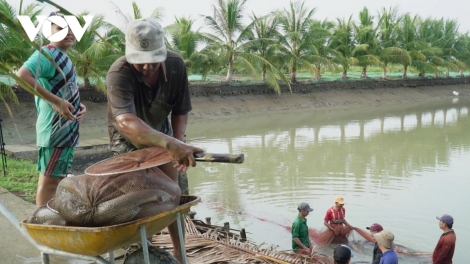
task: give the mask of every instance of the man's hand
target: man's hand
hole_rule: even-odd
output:
[[[81,103],[80,104],[79,112],[77,114],[76,118],[78,122],[81,122],[83,119],[85,115],[86,111],[86,106]]]
[[[57,110],[62,117],[67,119],[70,120],[74,120],[76,119],[74,115],[72,113],[75,109],[72,104],[67,101],[61,99],[56,103],[54,105],[55,109]]]
[[[204,152],[203,149],[186,144],[183,142],[176,139],[168,144],[167,150],[175,162],[176,163],[174,166],[177,170],[186,171],[189,166],[193,167],[197,165],[194,157],[194,153]]]
[[[302,249],[297,252],[297,253],[302,254],[310,255],[311,253],[311,249],[306,247]]]

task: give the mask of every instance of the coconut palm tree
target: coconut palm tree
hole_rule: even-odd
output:
[[[426,61],[420,63],[414,66],[419,70],[419,76],[424,77],[426,72],[432,72],[434,77],[436,77],[439,71],[439,67],[446,67],[446,63],[443,58],[442,60],[443,50],[435,43],[439,40],[441,31],[442,24],[438,23],[435,19],[427,18],[421,21],[418,28],[418,35],[421,42],[425,44],[420,51],[426,57]]]
[[[281,36],[278,30],[279,25],[281,17],[279,13],[272,13],[269,15],[262,17],[258,17],[253,13],[251,17],[251,21],[253,22],[253,39],[258,41],[252,41],[252,44],[247,52],[253,53],[258,55],[262,58],[278,66],[278,68],[282,67],[282,60],[278,52],[279,48],[279,44],[278,40]],[[263,62],[261,66],[261,71],[262,81],[265,82],[267,73],[268,65]]]
[[[34,48],[31,42],[26,37],[18,21],[16,14],[28,16],[34,21],[37,15],[41,14],[42,8],[37,4],[31,4],[23,8],[23,1],[21,0],[18,12],[4,0],[0,0],[0,67],[0,71],[11,75],[15,80],[18,79],[14,73],[18,70],[34,51]],[[0,82],[0,98],[3,102],[7,98],[13,102],[18,104],[18,100],[12,88],[10,83],[6,83]],[[36,93],[32,89],[31,92]]]
[[[425,65],[426,57],[421,51],[427,47],[427,44],[423,42],[419,39],[418,29],[420,22],[420,17],[416,15],[417,16],[412,17],[407,12],[402,18],[399,24],[398,30],[397,41],[397,47],[407,51],[410,57],[410,60],[404,60],[400,62],[404,67],[403,71],[402,78],[407,78],[407,74],[410,66],[417,68],[417,69]]]
[[[206,42],[207,41],[203,33],[202,34],[199,30],[193,31],[194,19],[182,17],[183,18],[175,18],[176,20],[174,24],[165,27],[165,32],[167,36],[166,40],[167,48],[179,53],[183,58],[188,69],[188,72],[197,72],[202,73],[204,80],[208,73],[208,72],[217,68],[221,64],[220,61],[219,56],[215,56],[210,50],[206,49],[198,50],[198,46]]]
[[[104,15],[96,15],[93,19],[89,28],[84,34],[79,42],[75,43],[73,47],[70,50],[69,55],[74,63],[77,74],[80,77],[84,79],[84,87],[87,88],[94,86],[98,90],[104,92],[106,91],[106,86],[103,78],[109,68],[123,53],[112,49],[108,45],[110,44],[104,42],[93,32],[104,30],[107,28],[115,29],[113,26],[104,21]],[[82,17],[89,14],[87,12],[78,15]],[[111,36],[108,34],[104,36]]]
[[[141,10],[135,1],[132,2],[132,15],[128,14],[124,14],[120,8],[115,4],[111,1],[110,0],[110,4],[114,7],[113,8],[118,18],[119,22],[118,28],[120,28],[124,33],[128,23],[133,20],[139,19],[144,17],[143,16]],[[160,7],[156,7],[152,12],[149,17],[154,18],[158,20],[162,19],[164,15],[164,8]]]
[[[446,69],[445,77],[449,77],[449,70],[457,70],[461,69],[461,66],[457,60],[457,56],[462,52],[457,45],[459,39],[458,24],[456,20],[450,20],[452,19],[445,20],[442,18],[439,20],[435,21],[435,25],[439,30],[436,35],[437,35],[438,39],[434,42],[434,46],[438,47],[442,49],[442,53],[441,57],[444,61],[444,66]]]
[[[210,34],[206,35],[212,40],[208,45],[219,49],[226,58],[228,66],[226,80],[228,82],[232,80],[234,62],[237,58],[236,56],[240,54],[239,46],[250,39],[252,35],[251,29],[251,25],[245,27],[242,23],[243,11],[246,0],[218,0],[217,5],[213,5],[214,12],[214,16],[205,16],[204,19],[208,26],[213,30],[214,34]]]
[[[316,68],[316,80],[321,79],[321,71],[323,66],[329,67],[334,65],[334,60],[339,56],[338,52],[331,48],[328,42],[331,40],[332,31],[334,28],[334,23],[329,21],[325,19],[322,21],[312,20],[310,27],[310,33],[314,37],[312,49],[312,57],[313,59],[312,64],[314,64]]]
[[[455,44],[455,48],[458,52],[459,53],[455,56],[458,62],[457,64],[459,67],[459,71],[458,75],[459,77],[463,77],[463,71],[464,69],[468,69],[470,64],[470,36],[466,33],[458,36],[458,38]]]
[[[25,40],[23,36],[11,28],[2,25],[0,28],[0,61],[9,67],[14,71],[18,70],[21,66],[29,57],[33,53],[34,49],[30,42]],[[18,23],[17,15],[16,14],[28,16],[34,21],[36,16],[40,14],[42,10],[38,4],[31,4],[22,9],[22,5],[23,1],[20,2],[20,8],[18,12],[5,1],[7,0],[0,0],[0,12],[2,12],[2,16],[5,16]]]
[[[354,24],[354,33],[356,46],[352,52],[352,55],[357,58],[358,62],[357,63],[362,69],[361,78],[367,78],[367,67],[371,65],[375,65],[379,64],[379,58],[375,55],[378,53],[379,45],[378,40],[376,34],[376,30],[373,25],[373,21],[374,17],[370,15],[368,10],[365,6],[359,14],[359,24]]]
[[[305,2],[295,2],[297,3],[290,2],[289,9],[284,9],[280,20],[282,32],[282,36],[280,42],[282,46],[281,50],[287,59],[290,72],[290,82],[293,83],[297,82],[297,71],[301,69],[307,70],[312,74],[316,73],[316,69],[312,62],[312,58],[310,57],[313,46],[314,36],[311,35],[309,30],[312,18],[316,10],[315,8],[309,9],[305,8]]]
[[[199,30],[193,32],[192,28],[195,21],[190,18],[181,17],[183,18],[175,18],[175,23],[165,27],[165,33],[169,36],[166,40],[167,47],[172,50],[178,52],[185,60],[187,67],[190,63],[190,58],[197,52],[197,48],[198,42],[202,39],[202,35],[199,32]]]
[[[378,15],[379,19],[377,32],[377,36],[379,43],[379,50],[377,54],[381,62],[381,66],[383,70],[382,77],[385,80],[387,76],[387,68],[390,63],[399,64],[411,64],[411,58],[407,50],[402,48],[398,47],[399,27],[402,17],[398,15],[398,7],[388,9],[383,8],[382,11]]]
[[[352,15],[347,20],[343,18],[343,20],[337,19],[337,23],[333,31],[329,45],[331,49],[335,50],[337,52],[337,56],[335,58],[335,62],[341,65],[343,71],[342,74],[343,79],[349,78],[347,76],[347,72],[351,66],[357,64],[358,60],[353,55],[353,51],[355,50],[356,46],[354,41],[354,37],[353,33],[354,29],[354,25],[352,21]]]
[[[252,21],[247,27],[242,24],[242,14],[246,0],[218,0],[217,4],[214,8],[214,16],[205,16],[205,20],[208,26],[213,30],[214,34],[208,33],[204,35],[208,41],[206,49],[213,52],[217,50],[226,60],[228,69],[227,72],[226,81],[231,82],[233,75],[235,63],[242,68],[252,76],[259,76],[259,71],[253,66],[257,64],[260,65],[265,64],[267,67],[266,82],[268,86],[272,87],[275,91],[280,92],[280,87],[277,79],[286,80],[282,72],[271,63],[257,54],[245,52],[259,42],[265,40],[255,39],[252,30],[256,21]]]

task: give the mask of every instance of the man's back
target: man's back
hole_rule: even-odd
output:
[[[391,249],[384,252],[381,259],[380,260],[379,264],[398,264],[398,257],[396,253],[393,249]]]

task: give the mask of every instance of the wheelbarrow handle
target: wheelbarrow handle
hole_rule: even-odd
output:
[[[201,162],[214,162],[229,163],[233,163],[240,164],[244,162],[244,154],[227,154],[211,153],[207,153],[201,152],[199,153],[194,153],[195,160]]]

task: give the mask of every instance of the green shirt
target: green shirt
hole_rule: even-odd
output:
[[[310,242],[308,232],[307,219],[302,219],[299,214],[294,221],[292,225],[292,239],[296,237],[298,237],[301,242],[307,247],[310,247]],[[294,252],[302,248],[298,245],[292,240],[292,246]]]
[[[37,77],[39,83],[48,91],[72,104],[76,110],[72,114],[76,116],[80,108],[80,99],[77,82],[77,75],[75,69],[69,56],[57,47],[50,45],[46,45],[41,49],[50,56],[61,69],[65,76],[65,78],[44,55],[40,54],[39,51],[35,51],[23,65],[27,69],[31,72],[34,77]],[[41,147],[66,147],[77,146],[79,142],[79,123],[75,120],[68,120],[62,117],[51,103],[39,97],[35,96],[35,100],[37,112],[36,132],[37,134],[37,145]]]

